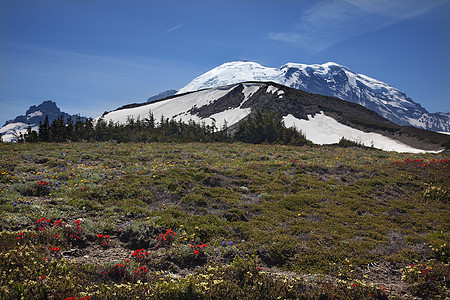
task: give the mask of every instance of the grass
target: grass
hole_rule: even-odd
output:
[[[387,299],[422,297],[431,299],[448,298],[449,258],[449,192],[450,156],[446,154],[401,154],[373,149],[328,147],[233,144],[162,144],[73,143],[57,144],[1,144],[0,177],[1,236],[0,243],[0,290],[5,299],[64,299],[68,298],[117,299],[141,298],[160,299],[214,299],[224,297],[232,299]],[[133,259],[136,250],[149,253],[143,259]],[[108,235],[106,245],[100,236]]]

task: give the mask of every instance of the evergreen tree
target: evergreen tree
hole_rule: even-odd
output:
[[[48,141],[57,142],[62,142],[66,140],[67,139],[66,128],[64,122],[63,115],[61,115],[61,116],[54,120],[53,121],[50,127],[50,140]]]
[[[74,124],[71,116],[69,116],[66,123],[66,140],[72,140],[72,139],[74,135]]]
[[[13,139],[11,139],[15,142],[20,143],[24,143],[25,139],[24,136],[22,132],[18,132],[15,130],[13,130]]]
[[[45,116],[43,124],[41,121],[39,124],[39,139],[44,142],[50,142],[51,137],[50,130],[50,126],[48,116],[49,115]]]
[[[285,128],[281,114],[269,110],[263,111],[257,109],[239,124],[234,136],[229,133],[226,121],[219,131],[214,119],[211,126],[203,122],[199,124],[191,120],[186,123],[178,120],[161,117],[160,123],[156,124],[153,114],[149,111],[149,117],[142,120],[129,117],[126,124],[115,123],[111,120],[107,123],[103,118],[99,118],[95,123],[92,118],[82,120],[79,116],[75,123],[69,118],[66,126],[62,115],[50,125],[47,117],[39,126],[39,133],[33,132],[30,126],[25,135],[16,135],[16,141],[36,142],[41,141],[47,142],[82,141],[103,141],[114,140],[118,142],[228,142],[237,141],[249,143],[275,143],[301,145],[307,143],[305,136],[294,128]]]
[[[149,118],[145,118],[145,125],[146,127],[151,129],[155,128],[155,119],[153,114],[150,110],[149,112]]]
[[[29,125],[26,132],[24,136],[24,141],[27,142],[31,143],[38,142],[39,140],[38,134],[37,132],[32,130],[31,125]]]
[[[307,142],[304,136],[294,128],[286,128],[281,114],[270,110],[261,111],[260,109],[256,108],[254,112],[248,116],[245,120],[241,121],[234,136],[235,140],[242,142],[258,144],[261,143],[274,143],[276,142],[284,144],[288,144],[301,145]]]
[[[97,121],[94,128],[95,136],[95,140],[98,141],[103,141],[107,139],[107,125],[102,116]]]

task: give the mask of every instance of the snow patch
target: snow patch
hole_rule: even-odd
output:
[[[271,85],[270,84],[267,88],[266,93],[271,93],[273,94],[278,91],[278,88]]]
[[[114,111],[107,114],[103,117],[106,122],[111,121],[125,124],[129,118],[139,119],[149,118],[150,111],[158,123],[161,117],[178,120],[185,122],[193,121],[197,123],[203,122],[207,125],[215,124],[217,128],[221,128],[226,121],[228,126],[231,126],[250,113],[251,109],[246,109],[236,108],[223,111],[206,118],[201,118],[194,114],[188,112],[193,108],[198,108],[210,104],[224,96],[238,86],[237,85],[226,87],[199,91],[177,97],[170,99],[133,108]],[[246,100],[260,88],[261,84],[250,84],[244,86],[243,92]],[[99,117],[94,120],[97,121]]]
[[[217,113],[211,116],[212,119],[213,117],[216,121],[216,125],[219,129],[224,125],[226,120],[226,122],[228,127],[238,122],[249,114],[250,114],[251,110],[250,108],[243,109],[239,108],[235,108],[227,110]]]
[[[351,72],[345,71],[346,74],[348,79],[349,85],[354,88],[357,88],[356,78],[356,74]]]
[[[23,122],[18,122],[16,123],[10,123],[6,125],[1,128],[0,129],[0,134],[7,133],[5,132],[16,130],[22,130],[20,129],[28,128],[28,124],[22,123]]]
[[[203,106],[207,105],[224,96],[237,86],[228,87],[205,90],[192,93],[167,100],[149,104],[134,108],[124,109],[111,112],[105,115],[104,118],[107,123],[110,120],[124,124],[126,123],[129,118],[137,119],[138,118],[142,119],[148,117],[151,111],[158,122],[162,116],[170,119],[175,117],[177,120],[188,121],[191,119],[198,122],[200,118],[187,113],[191,108],[195,107],[199,108]],[[181,114],[180,112],[185,112]]]
[[[367,133],[342,124],[322,112],[313,116],[308,115],[308,120],[303,120],[295,118],[294,116],[290,114],[284,117],[284,122],[287,127],[294,127],[301,131],[305,135],[307,139],[317,144],[331,144],[338,143],[342,137],[355,142],[361,143],[366,146],[371,146],[386,151],[390,151],[414,153],[420,153],[427,152],[436,153],[440,151],[428,151],[417,149],[377,133]]]
[[[0,127],[0,132],[1,138],[3,142],[13,142],[14,140],[14,131],[16,134],[20,134],[20,133],[24,134],[27,132],[29,125],[21,122],[16,122],[18,123],[11,123],[6,125],[1,128]],[[39,127],[40,126],[35,126],[31,127],[32,131],[38,131]]]
[[[243,103],[247,100],[255,93],[258,91],[262,84],[244,84],[244,88],[242,92],[244,95],[244,99],[242,103]]]
[[[42,116],[44,114],[40,111],[36,111],[36,112],[31,113],[27,115],[27,119],[31,119],[30,118]]]

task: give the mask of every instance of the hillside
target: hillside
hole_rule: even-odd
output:
[[[101,117],[107,122],[111,121],[125,124],[130,118],[141,119],[148,118],[150,111],[156,120],[160,120],[162,117],[187,122],[192,121],[222,128],[225,124],[232,129],[256,109],[268,109],[281,113],[287,127],[293,126],[304,133],[308,139],[317,144],[329,144],[338,143],[342,137],[355,142],[389,151],[407,152],[428,151],[439,151],[450,146],[450,136],[429,131],[399,126],[389,121],[363,106],[332,97],[313,94],[271,82],[247,82],[215,88],[207,89],[169,97],[152,103],[131,104],[105,114]]]
[[[168,143],[84,143],[1,144],[0,211],[0,288],[3,299],[89,299],[128,299],[132,298],[171,299],[399,299],[443,299],[448,298],[450,241],[448,230],[450,156],[446,154],[395,154],[372,149],[307,146],[297,147],[275,145]]]

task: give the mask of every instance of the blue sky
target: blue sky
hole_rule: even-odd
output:
[[[209,1],[71,0],[0,0],[0,127],[7,120],[25,113],[29,106],[39,104],[45,100],[54,100],[63,111],[95,118],[104,112],[132,102],[143,102],[149,97],[164,90],[181,88],[197,76],[228,61],[241,60],[254,61],[266,66],[277,67],[287,62],[308,63],[336,62],[398,88],[431,112],[450,112],[450,0],[335,0]]]

